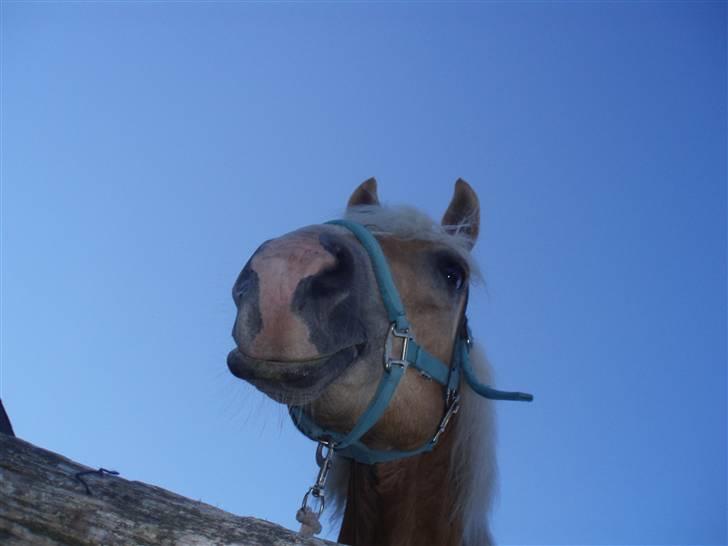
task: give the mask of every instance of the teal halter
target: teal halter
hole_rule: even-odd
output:
[[[369,255],[390,324],[385,344],[384,371],[376,392],[369,404],[351,431],[345,434],[321,427],[308,417],[300,406],[289,406],[289,413],[295,425],[303,434],[329,448],[329,452],[367,464],[382,463],[416,455],[433,449],[452,417],[459,410],[459,389],[461,372],[465,381],[478,395],[495,400],[533,401],[533,396],[525,393],[500,391],[479,382],[475,376],[471,367],[469,357],[471,342],[469,329],[464,323],[455,347],[452,361],[449,367],[424,349],[410,333],[410,325],[385,256],[377,240],[367,228],[360,224],[347,220],[335,220],[326,223],[344,227],[351,231],[362,245]],[[409,366],[415,367],[423,376],[445,386],[445,411],[437,430],[431,439],[418,448],[406,451],[371,449],[360,440],[381,418],[394,394],[400,381]],[[392,343],[394,338],[401,338],[402,348],[398,358],[392,358]]]

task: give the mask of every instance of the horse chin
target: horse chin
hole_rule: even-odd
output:
[[[302,405],[315,401],[330,384],[344,373],[349,366],[357,360],[364,350],[365,342],[346,347],[328,355],[322,355],[309,360],[289,361],[264,360],[255,358],[235,349],[228,354],[227,361],[229,369],[233,375],[250,383],[275,401],[290,405]]]

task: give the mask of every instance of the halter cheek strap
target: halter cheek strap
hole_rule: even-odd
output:
[[[490,399],[503,400],[532,401],[532,394],[500,391],[479,382],[472,371],[469,359],[471,340],[469,330],[465,324],[455,346],[451,366],[447,365],[424,349],[410,333],[410,325],[385,256],[377,240],[367,228],[360,224],[347,220],[335,220],[327,223],[344,227],[351,231],[368,253],[390,324],[385,343],[383,373],[373,398],[352,429],[346,434],[320,427],[298,406],[289,406],[289,412],[294,423],[303,434],[330,447],[328,454],[334,453],[363,463],[372,464],[396,460],[432,450],[452,417],[459,410],[459,389],[461,372],[465,381],[479,395]],[[411,365],[426,377],[444,386],[445,410],[437,430],[431,439],[417,449],[404,451],[371,449],[360,440],[378,421],[384,413],[406,371]],[[401,341],[401,350],[396,357],[392,356],[393,342],[397,338]]]

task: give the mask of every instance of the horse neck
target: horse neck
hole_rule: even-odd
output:
[[[381,546],[385,545],[408,546],[435,544],[446,546],[459,546],[462,541],[462,520],[453,516],[457,493],[449,471],[455,427],[451,426],[440,439],[436,448],[431,452],[397,461],[372,465],[351,462],[346,506],[338,542],[354,546]]]

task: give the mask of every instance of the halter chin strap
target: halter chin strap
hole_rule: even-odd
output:
[[[326,223],[344,227],[352,232],[368,253],[390,323],[384,350],[383,374],[373,398],[351,431],[345,434],[320,427],[298,406],[289,406],[289,412],[294,423],[303,434],[329,447],[339,455],[367,464],[386,462],[408,457],[432,450],[453,416],[459,410],[459,390],[461,373],[465,381],[478,395],[495,400],[533,401],[533,396],[525,393],[500,391],[479,382],[475,376],[470,364],[469,353],[472,343],[469,329],[463,320],[455,345],[451,366],[447,365],[429,353],[418,343],[410,332],[410,326],[385,256],[377,240],[367,228],[360,224],[347,220],[335,220]],[[411,365],[425,377],[444,386],[445,410],[437,430],[431,439],[417,449],[405,451],[371,449],[360,440],[378,421],[384,413],[406,371]],[[394,339],[400,339],[401,347],[396,356],[392,356]]]

